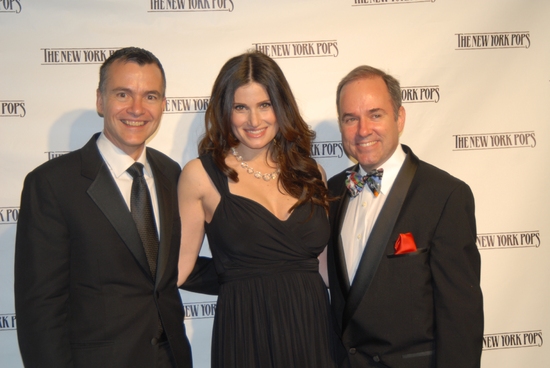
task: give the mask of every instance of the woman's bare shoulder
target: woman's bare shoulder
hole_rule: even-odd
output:
[[[179,182],[179,187],[191,188],[195,188],[195,190],[202,191],[209,187],[211,182],[209,177],[201,162],[199,158],[191,160],[184,166],[180,175]]]

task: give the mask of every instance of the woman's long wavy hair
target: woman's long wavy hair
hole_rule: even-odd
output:
[[[279,128],[274,143],[270,145],[268,153],[279,168],[278,185],[282,186],[285,192],[299,200],[289,211],[306,202],[322,205],[328,211],[328,193],[317,164],[311,156],[311,145],[316,133],[311,130],[301,116],[296,102],[290,87],[281,69],[271,58],[261,52],[251,51],[232,58],[225,63],[214,83],[209,104],[205,113],[205,134],[199,144],[199,155],[211,153],[218,168],[233,181],[238,182],[238,173],[226,165],[225,159],[231,148],[236,146],[240,143],[233,133],[231,120],[235,93],[238,88],[252,82],[256,82],[265,88],[272,104]]]

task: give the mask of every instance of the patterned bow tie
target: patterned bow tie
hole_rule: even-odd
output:
[[[370,189],[375,197],[379,196],[381,185],[381,179],[383,175],[383,169],[376,169],[368,172],[363,176],[358,173],[354,171],[347,171],[348,175],[345,182],[347,187],[350,192],[352,198],[357,196],[363,189],[365,185]]]

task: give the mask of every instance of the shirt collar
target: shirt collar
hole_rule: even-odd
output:
[[[144,175],[152,178],[152,173],[151,168],[146,158],[146,149],[143,150],[139,158],[135,161],[128,155],[115,145],[105,136],[103,131],[97,139],[97,146],[104,160],[115,177],[118,178],[126,173],[126,171],[134,162],[138,162],[144,164]]]
[[[380,192],[387,196],[404,162],[406,155],[400,144],[389,159],[379,167],[376,169],[383,169],[384,171],[381,182],[381,188]],[[364,175],[366,174],[365,170],[359,165],[359,174]]]

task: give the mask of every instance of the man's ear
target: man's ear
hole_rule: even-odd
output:
[[[96,91],[96,110],[99,116],[103,118],[104,116],[103,101],[103,97],[99,88]]]
[[[401,134],[404,128],[406,117],[406,112],[403,106],[401,106],[398,111],[397,124],[399,134],[400,132]]]

